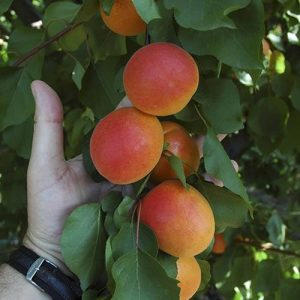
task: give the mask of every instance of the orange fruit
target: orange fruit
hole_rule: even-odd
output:
[[[199,265],[197,261],[194,257],[180,257],[177,261],[177,269],[178,273],[176,278],[179,282],[178,285],[180,288],[180,300],[187,300],[189,299],[196,293],[200,286],[201,282],[201,270]]]
[[[185,129],[185,128],[174,122],[166,121],[161,122],[164,133],[164,143],[169,145],[168,146],[167,150],[178,157],[183,161],[184,172],[186,177],[191,175],[198,170],[200,163],[200,155],[198,147],[196,142],[189,134]],[[152,173],[151,178],[154,182],[162,182],[169,179],[175,179],[176,175],[169,163],[166,157],[163,154],[159,162],[155,168]]]
[[[163,131],[160,123],[156,117],[148,115],[132,107],[128,108],[121,108],[110,113],[98,123],[93,132],[90,142],[90,151],[92,160],[99,173],[111,182],[117,184],[127,184],[135,182],[141,179],[151,172],[160,159],[163,148]]]
[[[158,116],[172,115],[182,110],[189,102],[197,89],[199,81],[199,72],[197,64],[191,55],[186,51],[173,43],[163,43],[154,43],[143,47],[134,53],[128,62],[124,70],[123,81],[125,90],[128,97],[136,108],[146,113]]]
[[[110,30],[118,34],[125,36],[133,36],[143,32],[146,30],[146,24],[141,18],[138,14],[132,0],[116,0],[113,5],[113,6],[109,15],[106,15],[102,7],[102,5],[100,2],[100,13],[103,21]]]
[[[167,180],[155,187],[144,197],[140,203],[140,220],[152,229],[157,238],[160,249],[169,254],[178,257],[189,257],[197,255],[206,249],[209,245],[213,237],[215,229],[215,223],[213,213],[209,204],[202,194],[191,186],[187,189],[177,180]]]
[[[226,248],[226,243],[223,234],[215,234],[215,239],[213,247],[212,252],[216,254],[221,254],[225,252]]]

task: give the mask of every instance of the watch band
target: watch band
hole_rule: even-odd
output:
[[[25,276],[27,281],[28,281],[42,291],[49,295],[55,300],[77,300],[81,299],[82,292],[80,286],[79,281],[71,278],[67,276],[54,264],[44,258],[40,257],[33,251],[23,246],[21,246],[17,251],[13,252],[8,263],[8,264],[21,273]]]

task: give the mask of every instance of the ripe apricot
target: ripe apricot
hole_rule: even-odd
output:
[[[183,49],[171,43],[153,43],[142,48],[135,52],[125,67],[123,80],[124,82],[124,87],[128,97],[132,102],[135,107],[147,113],[158,116],[164,116],[174,114],[183,109],[196,91],[199,81],[199,74],[197,65],[191,55]]]
[[[201,270],[199,265],[197,261],[194,257],[180,257],[177,261],[177,278],[175,278],[179,281],[178,285],[180,288],[180,300],[187,300],[191,298],[197,291],[200,286],[201,282]]]
[[[213,244],[212,252],[216,254],[221,254],[225,252],[226,248],[226,243],[223,234],[215,234],[215,238],[214,245]]]
[[[155,187],[145,196],[141,202],[140,213],[140,220],[151,228],[156,235],[160,249],[171,255],[178,257],[189,257],[197,255],[207,248],[213,237],[215,229],[215,223],[213,213],[209,204],[205,198],[196,189],[191,186],[186,190],[178,180],[167,180]]]
[[[159,160],[163,149],[163,133],[161,125],[157,118],[146,114],[132,107],[130,108],[121,108],[109,114],[97,124],[93,132],[90,143],[90,151],[92,160],[99,173],[113,183],[118,184],[127,184],[138,181],[148,174],[155,166]]]
[[[164,143],[169,145],[168,146],[167,150],[173,154],[179,157],[183,162],[184,172],[187,177],[191,175],[198,170],[200,162],[200,155],[198,147],[195,141],[184,128],[175,122],[166,121],[161,123],[163,128],[164,134]],[[176,175],[169,163],[166,157],[163,154],[157,165],[152,172],[151,179],[156,182],[161,182],[170,179],[175,179]]]
[[[109,15],[106,14],[103,9],[100,2],[100,13],[103,21],[109,29],[118,34],[125,36],[133,36],[138,34],[144,32],[146,28],[146,24],[141,18],[138,14],[132,0],[116,0],[113,5],[111,11]]]

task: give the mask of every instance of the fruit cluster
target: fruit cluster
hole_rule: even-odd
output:
[[[171,121],[160,122],[158,117],[176,114],[186,106],[196,91],[199,81],[199,73],[197,65],[191,55],[181,48],[171,43],[154,43],[139,49],[128,62],[124,71],[123,80],[125,91],[133,106],[118,109],[108,115],[97,124],[92,135],[90,143],[91,157],[96,168],[101,175],[114,184],[131,184],[151,174],[151,181],[157,185],[139,202],[139,216],[141,221],[152,229],[156,236],[161,250],[176,257],[181,300],[190,299],[199,288],[201,280],[201,271],[199,265],[194,257],[205,250],[213,240],[215,229],[215,223],[212,210],[207,200],[192,186],[184,187],[180,181],[176,179],[176,175],[167,159],[168,155],[175,155],[183,161],[185,175],[189,176],[196,172],[199,167],[201,154],[195,141],[181,125]],[[116,1],[109,17],[101,11],[103,20],[113,31],[117,31],[116,26],[112,27],[109,21],[117,12],[116,7],[121,3]]]

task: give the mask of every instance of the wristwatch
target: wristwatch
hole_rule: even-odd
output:
[[[77,300],[81,299],[82,293],[78,279],[74,279],[64,274],[55,264],[44,258],[39,256],[34,252],[22,245],[19,249],[12,253],[8,262],[9,265],[24,275],[25,275],[26,280],[43,292],[49,295],[55,300]]]

